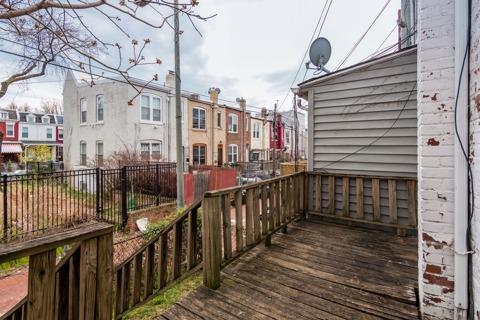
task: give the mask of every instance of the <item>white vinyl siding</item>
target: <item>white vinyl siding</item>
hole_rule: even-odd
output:
[[[333,74],[317,84],[311,84],[309,91],[309,105],[313,105],[313,111],[310,116],[309,134],[313,143],[311,153],[312,169],[338,173],[390,176],[408,176],[415,177],[417,172],[417,114],[416,87],[417,75],[416,50],[410,50],[387,60],[370,64],[365,67],[338,75]]]

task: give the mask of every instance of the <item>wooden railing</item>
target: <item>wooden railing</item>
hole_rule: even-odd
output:
[[[202,260],[201,243],[201,207],[202,203],[200,199],[194,203],[160,232],[151,238],[128,259],[115,268],[114,298],[115,302],[115,318],[120,318],[128,311],[140,305],[173,283],[196,270]]]
[[[38,239],[0,246],[0,263],[24,257],[29,257],[28,287],[28,295],[7,313],[3,315],[2,319],[16,320],[21,319],[111,319],[112,313],[112,298],[113,244],[112,236],[114,227],[105,223],[84,224],[76,229],[62,232]],[[58,248],[68,248],[66,254],[57,262],[56,255]]]
[[[235,187],[206,193],[203,206],[203,263],[204,285],[215,290],[220,286],[220,273],[221,267],[262,240],[268,245],[271,235],[305,212],[306,206],[306,176],[303,172],[276,178],[240,187]]]
[[[333,217],[337,220],[344,220],[352,223],[357,222],[363,222],[380,226],[396,228],[399,234],[404,234],[410,229],[415,229],[417,225],[417,182],[415,178],[409,177],[388,177],[366,176],[309,172],[308,177],[309,192],[308,203],[308,213],[325,217]]]

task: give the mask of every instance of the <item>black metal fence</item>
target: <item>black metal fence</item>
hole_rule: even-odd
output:
[[[3,175],[1,183],[0,213],[1,211],[0,236],[4,242],[37,234],[53,228],[69,226],[93,219],[98,219],[112,223],[118,228],[124,227],[128,219],[128,213],[135,210],[151,207],[174,201],[176,197],[176,163],[159,163],[150,165],[125,166],[119,169],[91,169],[16,175]]]

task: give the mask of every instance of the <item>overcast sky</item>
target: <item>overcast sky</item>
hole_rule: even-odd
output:
[[[182,69],[183,89],[207,95],[208,88],[213,86],[221,88],[220,98],[231,100],[241,96],[246,99],[248,105],[272,108],[276,100],[282,102],[292,82],[313,32],[318,18],[326,0],[298,0],[294,1],[280,0],[200,0],[200,4],[196,11],[204,15],[217,14],[215,18],[197,24],[203,35],[202,38],[182,19]],[[364,1],[334,0],[320,36],[328,38],[332,45],[332,56],[326,67],[332,69],[338,64],[364,32],[384,5],[387,0],[368,0]],[[27,103],[34,107],[38,106],[42,100],[55,99],[61,101],[62,81],[64,74],[55,72],[46,77],[33,79],[28,85],[13,85],[6,96],[0,100],[0,106],[6,106],[11,100],[19,104]],[[139,70],[132,75],[146,79],[157,72],[163,84],[166,71],[173,68],[173,33],[171,29],[153,30],[138,27],[131,33],[139,36],[152,38],[152,44],[148,47],[147,56],[157,56],[163,61],[161,65]],[[358,62],[374,52],[395,26],[401,0],[393,0],[348,61],[345,66]],[[0,78],[4,79],[7,75],[15,70],[15,60],[6,55],[0,55]],[[102,35],[110,39],[118,37],[118,31],[102,23]],[[398,34],[394,31],[384,45],[395,43]],[[285,110],[292,106],[289,96],[281,109]],[[305,70],[303,64],[296,83],[302,80]],[[90,21],[97,22],[98,17],[90,17]],[[5,48],[9,44],[1,43],[0,47]],[[119,41],[128,41],[119,37]]]

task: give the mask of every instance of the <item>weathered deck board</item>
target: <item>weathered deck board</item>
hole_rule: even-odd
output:
[[[287,234],[275,234],[270,247],[259,245],[226,267],[222,272],[222,286],[216,291],[201,287],[180,301],[161,317],[168,319],[328,319],[418,319],[415,294],[417,274],[417,244],[415,238],[403,238],[387,233],[308,220],[292,223]]]

